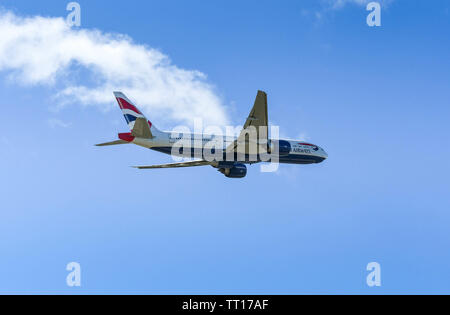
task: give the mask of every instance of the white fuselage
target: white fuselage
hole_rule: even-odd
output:
[[[134,144],[160,152],[179,157],[198,158],[202,158],[204,151],[210,152],[219,150],[225,154],[227,150],[237,139],[237,137],[223,137],[205,134],[189,134],[191,133],[180,134],[169,132],[160,132],[155,134],[153,139],[134,138],[133,142]],[[280,163],[305,164],[319,163],[325,160],[328,156],[324,149],[316,145],[310,144],[300,140],[269,140],[269,147],[276,148],[271,150],[271,153],[276,156]],[[233,156],[233,161],[246,163],[248,159],[239,160],[237,156]],[[255,162],[261,162],[257,156]],[[279,146],[272,146],[275,142]]]

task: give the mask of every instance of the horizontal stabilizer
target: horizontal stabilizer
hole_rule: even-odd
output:
[[[107,146],[111,146],[124,144],[128,144],[129,142],[122,140],[118,140],[116,141],[105,143],[95,145],[99,147]]]

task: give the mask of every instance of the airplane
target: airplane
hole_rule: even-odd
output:
[[[132,166],[138,169],[156,169],[212,166],[229,178],[244,178],[247,174],[247,165],[264,162],[277,162],[287,164],[312,164],[321,163],[327,159],[328,155],[322,147],[299,140],[274,140],[269,138],[267,94],[262,91],[258,91],[254,106],[249,115],[243,129],[238,137],[219,137],[215,135],[165,132],[158,130],[123,92],[113,92],[131,132],[118,134],[119,140],[95,145],[101,147],[126,144],[133,144],[159,152],[181,158],[197,158],[196,160],[184,162],[158,165],[142,166]],[[218,143],[218,145],[210,145],[206,151],[206,146],[210,143]]]

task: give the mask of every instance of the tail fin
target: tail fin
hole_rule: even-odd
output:
[[[121,92],[114,92],[117,101],[122,111],[126,121],[134,137],[143,138],[153,138],[155,133],[158,133],[159,131],[130,100]]]

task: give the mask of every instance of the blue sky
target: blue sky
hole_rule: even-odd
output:
[[[292,138],[302,137],[325,148],[331,157],[318,166],[282,166],[277,173],[260,173],[258,166],[253,166],[244,180],[229,180],[210,167],[202,168],[138,172],[129,165],[168,163],[169,157],[134,146],[97,149],[92,144],[111,140],[128,129],[111,95],[111,101],[78,99],[78,95],[54,98],[69,86],[84,86],[88,92],[103,88],[104,74],[83,65],[70,65],[51,77],[28,83],[29,69],[20,66],[20,60],[32,60],[43,47],[0,56],[0,103],[4,118],[0,126],[1,170],[0,189],[0,293],[27,293],[274,294],[330,293],[392,294],[397,293],[450,293],[450,275],[450,220],[448,123],[450,99],[450,4],[446,1],[391,1],[383,7],[381,28],[368,28],[365,7],[351,2],[336,8],[331,1],[129,1],[123,2],[79,1],[82,9],[82,30],[129,35],[135,45],[156,49],[172,60],[165,68],[171,76],[173,67],[187,70],[175,87],[196,87],[198,100],[212,100],[214,113],[226,113],[221,119],[237,124],[244,123],[258,89],[268,91],[270,121],[281,126],[281,133]],[[180,105],[175,101],[167,108],[144,98],[146,86],[138,82],[130,96],[142,100],[146,114],[161,128],[170,128],[191,117],[188,108],[198,109],[196,103]],[[2,8],[18,17],[66,17],[66,1],[2,1]],[[82,288],[66,287],[66,264],[75,261],[82,265]],[[369,288],[366,284],[366,264],[379,261],[382,269],[382,288]],[[199,71],[208,77],[197,77],[188,71]]]

